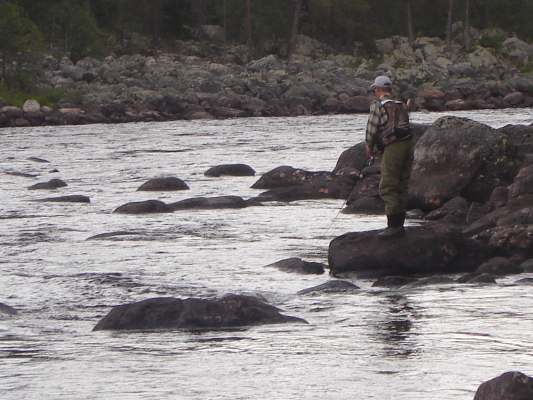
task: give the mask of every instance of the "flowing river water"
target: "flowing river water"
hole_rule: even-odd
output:
[[[326,263],[329,241],[346,232],[384,228],[385,217],[339,214],[343,200],[312,200],[227,210],[178,211],[171,214],[133,215],[112,214],[113,210],[124,203],[155,198],[168,203],[199,196],[237,195],[247,199],[262,192],[249,188],[261,175],[283,164],[312,171],[332,170],[341,152],[363,139],[366,115],[284,118],[258,118],[226,120],[1,129],[0,170],[0,301],[19,310],[19,315],[0,314],[0,398],[4,400],[39,399],[204,399],[284,399],[471,400],[480,383],[514,369],[533,376],[533,343],[531,339],[533,300],[532,287],[513,284],[525,275],[500,278],[496,286],[452,285],[405,290],[373,289],[372,281],[352,280],[362,289],[355,294],[296,295],[298,291],[329,281],[332,277],[289,274],[265,265],[290,257]],[[217,298],[229,293],[252,294],[280,308],[284,314],[304,318],[309,324],[268,325],[230,331],[91,332],[94,326],[113,306],[160,296]],[[495,127],[533,122],[531,109],[454,113]],[[136,192],[137,188],[150,178],[173,176],[186,180],[191,190],[175,192]],[[204,172],[213,165],[246,163],[257,171],[256,177],[205,177]],[[90,204],[34,202],[41,198],[74,194],[90,196]],[[63,179],[69,186],[52,191],[28,190],[28,186],[54,178]],[[431,123],[443,113],[412,113],[412,122]],[[138,234],[87,241],[90,236],[117,231],[133,231]],[[13,172],[33,174],[37,177],[16,176]],[[50,162],[37,162],[34,156]]]

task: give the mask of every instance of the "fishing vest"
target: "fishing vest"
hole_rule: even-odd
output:
[[[409,120],[409,115],[407,106],[403,102],[387,99],[380,102],[384,109],[386,110],[388,118],[386,122],[380,126],[378,131],[379,133],[377,143],[378,150],[382,151],[387,145],[406,138],[411,135]]]

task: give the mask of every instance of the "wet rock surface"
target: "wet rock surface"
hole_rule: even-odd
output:
[[[236,295],[229,295],[219,300],[215,300],[191,298],[183,300],[178,298],[154,298],[135,303],[114,307],[107,315],[98,322],[92,331],[107,330],[147,330],[170,329],[210,329],[233,328],[266,324],[293,323],[307,323],[299,318],[282,315],[277,308],[250,296]]]

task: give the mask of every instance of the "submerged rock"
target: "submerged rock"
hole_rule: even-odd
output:
[[[82,203],[90,203],[90,198],[86,196],[80,195],[70,195],[66,196],[63,196],[46,198],[37,200],[35,201],[44,202],[61,202]]]
[[[335,293],[355,293],[359,291],[360,287],[350,282],[341,280],[333,280],[323,284],[313,287],[306,289],[301,290],[296,294],[302,295],[306,294]]]
[[[18,315],[18,311],[14,308],[10,306],[3,303],[0,303],[0,314],[17,315]]]
[[[278,269],[282,271],[290,272],[294,272],[304,274],[323,274],[326,266],[321,263],[304,261],[299,258],[291,258],[283,260],[268,265],[265,267],[273,267]]]
[[[50,181],[46,182],[38,183],[29,187],[28,186],[28,190],[32,190],[51,189],[51,190],[55,189],[68,186],[65,182],[60,179],[55,178],[57,179],[51,179]]]
[[[302,323],[308,323],[304,320],[296,317],[286,316],[279,313],[279,309],[250,296],[236,295],[229,295],[219,300],[214,300],[191,298],[183,300],[178,298],[155,298],[129,304],[114,307],[107,315],[98,322],[92,331],[107,330],[142,330],[165,329],[209,329],[232,328],[255,325],[287,323],[291,322]]]

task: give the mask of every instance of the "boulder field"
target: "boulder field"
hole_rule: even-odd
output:
[[[533,105],[533,74],[518,69],[527,64],[533,49],[532,45],[498,31],[501,42],[498,48],[482,47],[480,40],[468,51],[458,36],[450,48],[440,38],[418,37],[411,46],[406,37],[397,36],[375,41],[376,55],[371,59],[362,53],[342,54],[315,40],[303,35],[298,36],[296,53],[288,60],[272,54],[253,60],[248,59],[246,48],[230,46],[225,57],[221,47],[210,53],[199,50],[206,45],[192,42],[183,43],[177,53],[155,52],[151,55],[132,54],[119,56],[110,55],[103,59],[85,58],[74,62],[68,57],[56,58],[47,54],[35,55],[31,64],[22,67],[35,72],[34,80],[37,87],[67,93],[55,108],[40,105],[36,100],[29,100],[21,107],[14,107],[0,97],[0,126],[17,127],[51,125],[232,118],[259,116],[287,116],[350,113],[367,113],[372,97],[366,92],[376,76],[386,74],[394,81],[396,94],[403,100],[412,99],[413,109],[435,111],[529,107]],[[491,32],[480,32],[478,36],[490,36]]]

